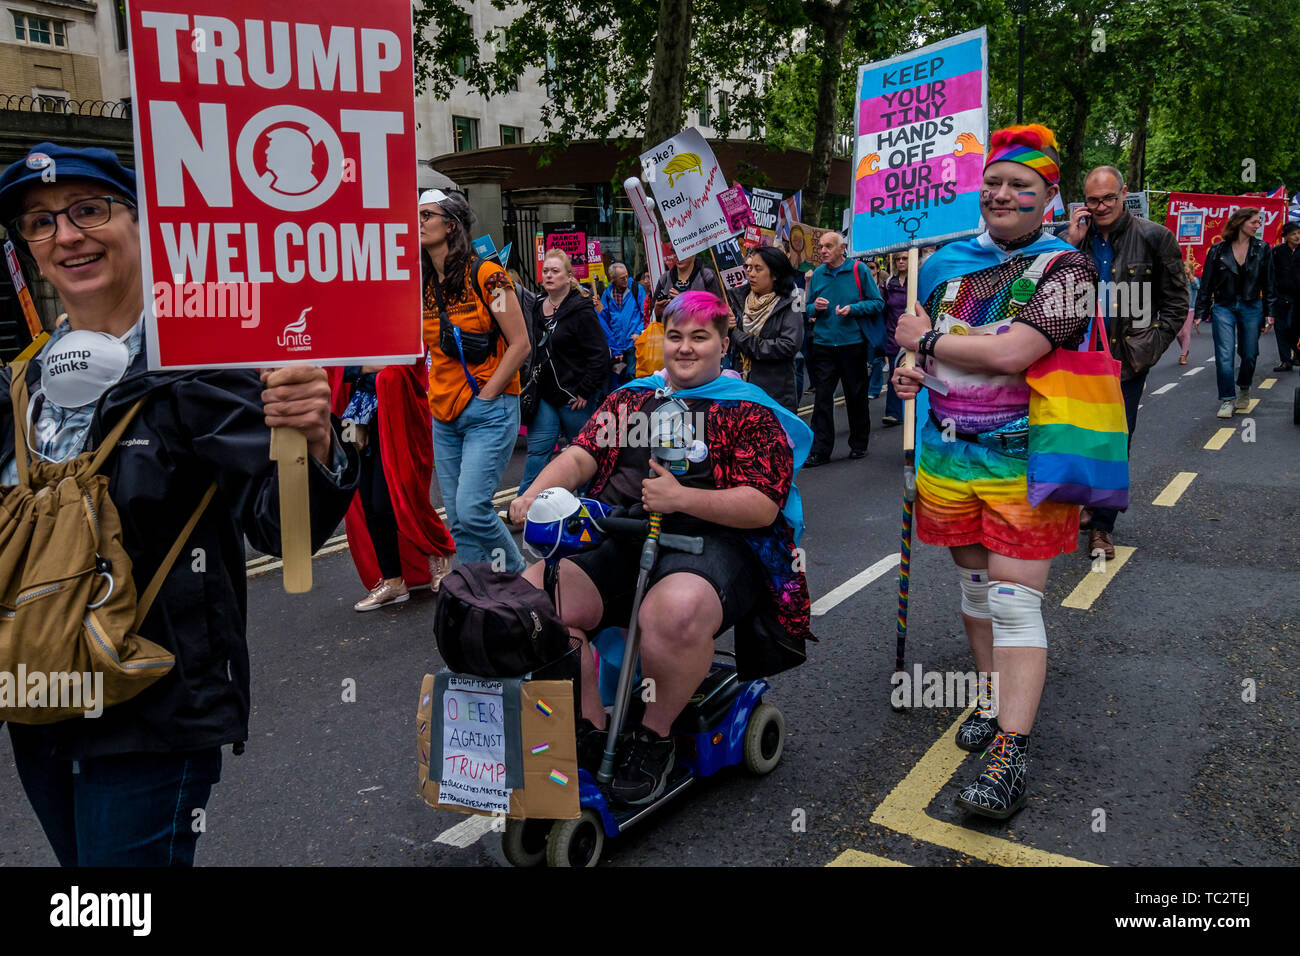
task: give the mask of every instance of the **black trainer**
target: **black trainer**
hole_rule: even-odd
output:
[[[675,745],[672,737],[664,738],[643,726],[637,726],[620,756],[611,787],[611,795],[622,804],[637,805],[649,803],[662,795],[675,760]]]
[[[956,800],[956,804],[969,812],[999,820],[1005,820],[1022,808],[1027,800],[1027,751],[1028,735],[998,731],[993,743],[985,753],[988,762],[976,781],[962,790]]]
[[[607,730],[598,728],[587,718],[583,717],[579,719],[576,731],[577,761],[580,768],[587,769],[593,776],[598,772],[607,738]]]

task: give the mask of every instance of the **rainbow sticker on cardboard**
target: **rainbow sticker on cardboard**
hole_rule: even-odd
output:
[[[531,753],[535,755],[545,752],[549,749],[549,743],[543,743],[531,748]]]
[[[566,786],[569,779],[566,775],[557,770],[552,770],[549,775],[550,780],[562,786]]]
[[[552,715],[553,709],[543,700],[539,699],[536,703],[536,707],[543,715],[548,716]]]

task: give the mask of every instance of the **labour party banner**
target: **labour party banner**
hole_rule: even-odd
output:
[[[641,155],[643,171],[642,179],[651,190],[675,251],[679,257],[689,257],[731,236],[726,217],[715,196],[728,188],[717,160],[698,129],[691,127]]]
[[[150,368],[405,363],[422,355],[411,10],[403,0],[378,0],[364,4],[333,0],[307,5],[287,0],[143,0],[129,5],[134,128]]]
[[[876,254],[915,245],[930,244],[976,234],[981,228],[979,197],[988,131],[987,84],[987,30],[981,28],[921,49],[862,67],[859,72],[851,238],[852,256]]]
[[[1178,237],[1179,244],[1184,247],[1184,259],[1193,259],[1196,264],[1196,275],[1200,275],[1210,248],[1221,240],[1222,231],[1229,217],[1239,209],[1251,207],[1260,209],[1262,224],[1258,237],[1270,246],[1280,242],[1282,227],[1285,221],[1286,205],[1282,198],[1250,197],[1172,192],[1170,196],[1165,225]],[[1190,227],[1194,219],[1181,215],[1193,211],[1205,213],[1199,239]]]

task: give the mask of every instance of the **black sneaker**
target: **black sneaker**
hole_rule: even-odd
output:
[[[808,456],[803,465],[803,468],[812,468],[821,466],[827,464],[829,460],[828,456],[821,455],[814,453]]]
[[[975,782],[962,790],[956,800],[956,804],[969,812],[999,820],[1005,820],[1022,808],[1027,800],[1027,748],[1028,736],[1000,731],[985,754],[989,761]]]
[[[599,770],[607,738],[607,730],[598,728],[586,717],[579,719],[576,731],[577,761],[580,768],[586,769],[594,776]]]
[[[633,732],[625,750],[621,753],[611,786],[611,794],[619,802],[630,805],[641,805],[652,802],[662,794],[675,761],[675,745],[672,737],[664,738],[643,726],[638,726]]]

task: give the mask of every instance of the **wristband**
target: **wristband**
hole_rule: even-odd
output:
[[[930,330],[921,335],[918,345],[918,352],[920,356],[934,358],[934,349],[938,339],[944,334],[935,330]]]

